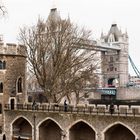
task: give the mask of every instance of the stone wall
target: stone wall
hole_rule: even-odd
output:
[[[130,130],[135,136],[135,138],[140,138],[140,117],[133,116],[117,115],[89,114],[81,114],[73,113],[73,114],[65,112],[48,112],[30,111],[5,111],[5,133],[8,139],[9,140],[11,140],[12,134],[12,125],[14,121],[21,117],[25,119],[31,124],[32,128],[34,128],[34,114],[36,117],[35,125],[36,127],[36,140],[39,140],[39,127],[41,123],[48,119],[52,120],[53,121],[65,132],[66,136],[65,135],[65,140],[69,140],[69,131],[71,127],[75,124],[79,122],[83,122],[89,126],[94,130],[96,136],[96,140],[105,140],[104,135],[105,132],[112,126],[116,124],[120,124],[123,126],[124,126]],[[33,135],[34,135],[33,131],[32,134]]]
[[[140,88],[132,87],[128,87],[126,88],[117,88],[117,99],[124,100],[140,100]]]
[[[8,103],[9,102],[9,98],[10,96],[14,97],[18,97],[16,96],[17,94],[17,82],[18,78],[22,77],[22,88],[23,90],[22,97],[25,101],[25,94],[26,90],[24,89],[26,89],[25,82],[26,74],[25,76],[26,66],[26,58],[21,56],[16,56],[10,57],[12,56],[6,56],[7,67],[6,69],[5,76],[4,85],[7,85],[5,86],[4,87],[4,103]],[[24,101],[19,101],[22,102]]]

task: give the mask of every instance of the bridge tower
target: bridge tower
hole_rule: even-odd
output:
[[[104,52],[101,53],[102,59],[102,65],[103,81],[102,86],[105,87],[124,87],[127,85],[128,81],[128,36],[126,31],[126,33],[122,33],[121,30],[118,29],[117,24],[112,24],[110,29],[107,35],[101,34],[101,42],[107,44],[112,45],[116,45],[120,47],[122,49],[118,51],[112,50],[108,50]]]

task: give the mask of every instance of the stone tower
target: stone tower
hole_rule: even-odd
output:
[[[7,43],[8,44],[4,44],[2,41],[0,44],[0,102],[1,112],[2,114],[3,106],[6,104],[11,104],[11,108],[14,108],[15,104],[20,103],[24,103],[26,98],[26,88],[25,84],[26,72],[26,59],[25,50],[25,46],[13,44]]]
[[[107,44],[111,47],[111,46],[116,45],[120,47],[120,50],[108,50],[104,52],[102,52],[102,64],[103,82],[103,86],[106,87],[116,87],[116,86],[120,87],[124,87],[127,85],[128,81],[128,36],[126,31],[126,33],[122,33],[121,30],[118,29],[117,24],[112,24],[110,29],[107,35],[101,34],[101,42]]]

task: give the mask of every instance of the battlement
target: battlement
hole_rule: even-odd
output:
[[[7,44],[3,43],[0,43],[0,55],[15,55],[26,56],[26,47],[23,45],[12,43],[5,43]]]
[[[140,116],[140,104],[113,104],[113,112],[111,112],[111,104],[101,104],[97,103],[91,104],[79,104],[76,106],[69,104],[66,109],[65,106],[62,104],[47,104],[49,103],[42,104],[36,103],[36,104],[34,107],[32,104],[28,103],[29,104],[16,104],[12,110],[10,104],[5,104],[5,111],[11,110],[22,111],[36,111],[36,113],[43,112],[49,112],[60,113],[66,112],[70,114],[82,114],[99,115],[106,115],[123,116]]]

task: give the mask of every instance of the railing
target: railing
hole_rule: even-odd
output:
[[[14,110],[21,111],[28,111],[45,112],[63,113],[76,114],[85,114],[98,115],[102,115],[123,116],[140,116],[140,106],[135,106],[123,105],[117,106],[119,105],[113,105],[113,107],[111,110],[111,105],[100,104],[86,105],[78,105],[74,107],[75,106],[70,105],[66,106],[54,104],[39,104],[33,107],[31,104],[16,104],[14,108],[13,107],[12,109],[10,104],[6,104],[5,106],[5,110],[11,110],[16,111]]]

